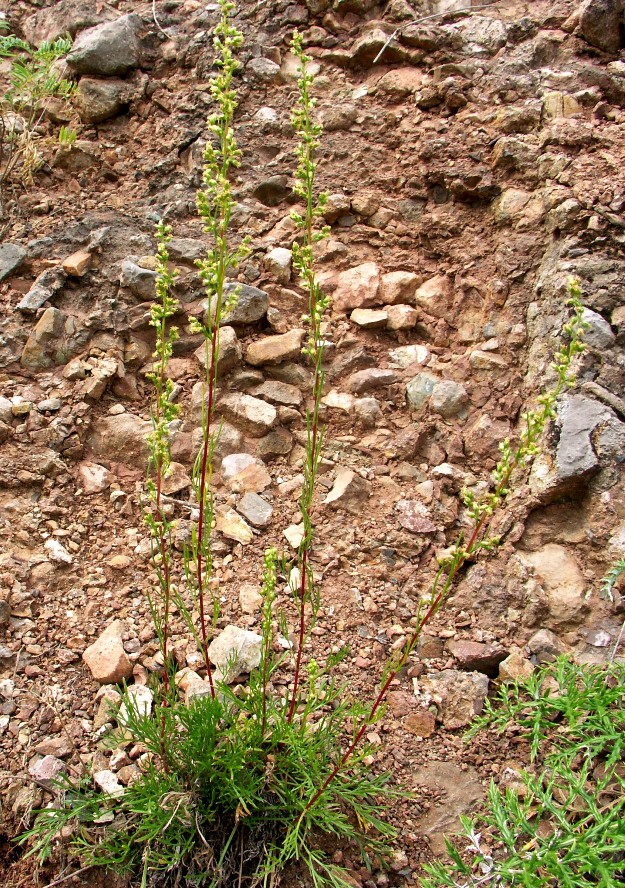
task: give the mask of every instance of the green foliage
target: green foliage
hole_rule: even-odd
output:
[[[249,251],[247,238],[233,246],[229,230],[234,204],[231,179],[241,160],[233,130],[236,100],[233,82],[242,35],[231,23],[232,2],[220,0],[221,18],[214,31],[217,72],[210,85],[215,111],[208,121],[209,138],[204,157],[203,185],[197,197],[198,211],[209,242],[206,257],[197,263],[208,303],[202,319],[191,319],[191,329],[204,335],[206,375],[204,380],[201,445],[191,479],[197,514],[180,568],[172,542],[176,511],[163,492],[171,466],[171,425],[178,413],[168,369],[177,332],[170,322],[180,307],[171,294],[175,281],[168,257],[169,228],[161,223],[157,229],[157,297],[150,314],[157,344],[149,377],[154,387],[145,514],[157,582],[148,597],[163,664],[162,682],[155,682],[154,714],[139,711],[130,693],[124,696],[125,717],[118,716],[118,732],[111,743],[143,745],[140,777],[113,798],[97,792],[89,785],[64,782],[62,803],[41,813],[25,839],[33,840],[31,852],[45,860],[61,830],[84,865],[110,866],[141,878],[141,886],[273,886],[282,870],[293,861],[305,864],[314,887],[348,888],[349,875],[325,856],[327,841],[357,845],[366,864],[382,856],[395,831],[379,817],[380,800],[398,795],[385,776],[371,774],[365,732],[380,718],[389,686],[414,649],[421,632],[445,600],[463,563],[496,545],[487,532],[493,515],[509,494],[513,473],[528,466],[560,392],[572,383],[571,362],[581,347],[582,321],[577,284],[570,283],[574,318],[565,329],[567,340],[555,360],[556,384],[527,416],[516,448],[506,441],[489,492],[481,499],[465,498],[475,527],[467,544],[461,537],[438,573],[406,645],[388,663],[374,702],[354,701],[333,674],[345,650],[320,663],[313,659],[304,664],[303,651],[320,602],[311,566],[316,486],[324,438],[319,412],[324,382],[327,300],[316,278],[313,247],[328,231],[320,222],[327,197],[316,192],[316,158],[322,128],[315,121],[310,74],[300,35],[294,34],[293,51],[299,60],[298,99],[291,119],[298,139],[295,192],[302,203],[292,215],[299,231],[292,253],[300,285],[308,297],[307,340],[302,351],[313,372],[300,509],[304,531],[294,568],[274,549],[266,550],[263,568],[260,663],[245,686],[231,687],[213,676],[208,647],[219,612],[219,596],[215,591],[211,538],[216,517],[211,475],[221,427],[215,421],[221,323],[239,295],[226,290],[227,278]],[[180,700],[171,641],[173,611],[183,619],[203,658],[207,681],[189,689],[187,703]],[[286,615],[274,613],[277,588],[286,579],[296,602],[298,626],[296,649],[276,653],[273,634],[276,621],[287,635]],[[273,680],[286,658],[295,656],[293,688],[285,699],[276,692]]]
[[[84,865],[111,866],[125,873],[144,873],[145,885],[193,884],[219,886],[231,884],[232,873],[242,873],[242,885],[270,884],[272,874],[298,859],[310,868],[314,884],[350,885],[341,868],[330,863],[317,841],[322,833],[359,846],[366,857],[382,854],[395,832],[379,817],[379,799],[397,795],[384,776],[372,775],[364,759],[372,751],[364,745],[324,797],[324,804],[306,808],[323,778],[339,756],[346,721],[360,719],[362,706],[345,701],[342,687],[312,663],[309,668],[306,710],[291,722],[282,699],[266,694],[265,675],[276,667],[271,652],[265,651],[265,662],[240,694],[220,685],[218,697],[198,696],[188,705],[176,701],[160,709],[157,718],[139,712],[130,694],[123,698],[128,715],[118,729],[120,742],[130,736],[148,751],[142,775],[118,799],[99,794],[87,785],[73,787],[66,781],[64,804],[41,813],[33,830],[22,838],[36,840],[30,852],[45,860],[61,827],[72,832],[71,844]],[[162,768],[162,721],[167,742],[167,768]],[[265,589],[271,598],[271,568]],[[168,878],[157,882],[159,873]]]
[[[621,576],[625,573],[625,558],[621,558],[616,561],[602,580],[601,593],[611,601],[614,599],[614,589]]]
[[[463,819],[464,832],[469,844],[464,855],[448,842],[451,865],[437,863],[428,867],[429,878],[423,879],[422,888],[469,888],[476,885],[539,888],[550,886],[618,888],[625,881],[625,769],[622,764],[625,754],[625,664],[616,662],[606,667],[579,666],[563,658],[534,672],[527,681],[502,686],[495,704],[488,703],[485,713],[474,726],[471,733],[488,728],[501,734],[515,727],[529,741],[534,769],[523,773],[521,792],[508,788],[504,793],[491,783],[486,808],[477,820]]]
[[[44,42],[38,49],[32,49],[26,42],[12,34],[0,34],[0,57],[11,61],[8,77],[8,88],[0,99],[0,195],[7,183],[17,181],[28,183],[43,161],[39,139],[36,130],[43,117],[47,103],[52,97],[70,98],[75,86],[63,76],[58,66],[59,61],[71,50],[71,39],[60,38],[53,42]]]

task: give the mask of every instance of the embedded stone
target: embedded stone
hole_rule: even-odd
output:
[[[264,527],[270,522],[273,512],[273,507],[265,500],[256,493],[252,492],[247,492],[236,505],[237,511],[251,524],[255,527]]]
[[[11,275],[22,263],[27,256],[27,250],[18,244],[8,242],[4,243],[0,243],[0,282]]]
[[[102,492],[110,486],[113,476],[105,467],[96,463],[86,462],[81,462],[78,467],[78,480],[84,494],[88,495]]]
[[[243,518],[232,509],[218,510],[216,514],[215,523],[215,529],[226,538],[245,545],[249,544],[253,538],[253,532]]]
[[[278,247],[269,251],[263,259],[264,269],[274,276],[278,283],[285,284],[289,283],[291,276],[292,254],[291,250],[284,248]]]
[[[231,624],[227,626],[211,643],[208,650],[209,659],[218,669],[224,682],[230,683],[241,674],[248,674],[260,665],[262,641],[262,636],[250,631]]]
[[[304,329],[295,329],[286,333],[267,337],[252,343],[248,348],[246,354],[246,361],[254,366],[260,366],[270,364],[278,364],[297,357],[301,354],[302,343],[305,333]]]
[[[333,306],[338,311],[347,311],[352,309],[369,307],[379,302],[378,298],[381,282],[380,270],[377,264],[373,262],[367,262],[343,272],[339,275],[336,289],[333,295]]]
[[[418,312],[411,306],[403,304],[393,304],[388,307],[387,312],[387,328],[394,331],[414,329],[418,320]]]
[[[364,329],[374,329],[386,326],[389,316],[387,310],[377,309],[355,309],[351,312],[350,319],[351,321]]]
[[[430,406],[432,410],[445,418],[450,418],[466,414],[466,407],[469,400],[467,392],[463,385],[450,380],[444,380],[434,385],[430,398]]]
[[[429,509],[424,504],[417,500],[400,500],[396,506],[400,525],[410,532],[417,534],[430,534],[437,532],[437,527],[432,520]]]
[[[132,674],[133,667],[123,647],[123,640],[124,624],[119,620],[114,620],[100,635],[96,641],[85,650],[82,656],[94,679],[102,684],[115,684],[129,678]]]
[[[394,371],[389,369],[375,368],[368,368],[363,370],[357,371],[347,379],[346,386],[351,394],[362,394],[397,383],[399,379],[398,374]]]
[[[130,69],[138,67],[140,60],[140,45],[137,33],[142,26],[141,16],[135,14],[129,14],[110,22],[98,25],[81,32],[74,42],[66,61],[75,73],[82,75],[101,75],[106,76],[123,75]]]
[[[413,304],[417,287],[419,283],[420,279],[418,275],[412,272],[399,270],[383,274],[381,281],[380,298],[382,303],[386,305],[401,304]]]
[[[253,437],[260,437],[268,433],[277,421],[277,411],[275,407],[262,400],[246,394],[236,393],[230,393],[223,396],[218,403],[216,410]]]
[[[324,504],[357,514],[361,511],[363,505],[369,498],[371,491],[371,485],[358,474],[346,468],[339,468],[336,473],[335,480],[332,488],[324,500]]]
[[[241,362],[242,356],[242,348],[235,331],[233,327],[229,326],[222,326],[219,331],[219,347],[217,368],[219,374],[223,374],[231,370]],[[207,351],[206,344],[202,344],[194,353],[195,357],[202,366],[210,368],[212,355],[210,345]]]
[[[438,275],[423,283],[416,291],[415,296],[415,303],[419,306],[428,314],[435,317],[444,318],[448,318],[451,310],[452,294],[453,296],[451,283],[448,277],[444,275]]]

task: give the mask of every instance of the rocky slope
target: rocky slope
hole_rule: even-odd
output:
[[[236,19],[246,38],[237,84],[242,162],[236,182],[235,236],[251,235],[252,253],[240,270],[241,299],[223,331],[216,562],[223,626],[258,629],[258,577],[264,547],[275,543],[288,550],[296,536],[309,371],[300,351],[305,300],[291,269],[294,145],[289,121],[297,66],[287,47],[297,26],[318,71],[314,89],[325,130],[319,168],[332,233],[319,252],[321,279],[332,300],[324,415],[328,433],[318,507],[315,564],[325,600],[312,640],[319,655],[348,642],[352,654],[339,668],[362,695],[372,691],[388,653],[403,642],[440,554],[464,525],[461,487],[479,488],[497,460],[499,440],[514,432],[523,411],[550,377],[549,363],[566,316],[565,283],[571,273],[581,278],[589,330],[576,391],[563,397],[547,445],[502,523],[503,546],[497,555],[470,568],[421,645],[419,657],[391,694],[389,710],[374,736],[379,767],[390,766],[417,799],[393,812],[402,840],[390,877],[379,873],[374,884],[418,884],[419,863],[441,847],[441,832],[481,797],[483,784],[522,754],[508,747],[462,750],[460,733],[498,674],[517,675],[560,650],[594,662],[611,655],[623,617],[622,597],[606,603],[597,594],[602,574],[625,550],[625,298],[623,151],[625,68],[622,0],[508,0],[414,24],[413,20],[471,5],[454,1],[309,0],[303,3],[243,2]],[[194,209],[208,112],[215,5],[173,0],[144,5],[67,0],[40,5],[0,0],[0,11],[33,44],[69,32],[77,38],[67,63],[78,84],[72,118],[80,133],[74,146],[56,148],[30,188],[12,193],[0,251],[0,627],[0,758],[4,831],[9,839],[44,800],[52,773],[113,772],[123,784],[137,771],[132,749],[105,755],[96,745],[112,683],[125,676],[141,688],[160,664],[144,591],[151,578],[141,510],[150,392],[145,376],[152,350],[148,308],[154,291],[154,221],[164,217],[174,226],[181,336],[170,368],[183,411],[173,444],[178,468],[168,491],[185,535],[191,466],[198,446],[203,350],[186,317],[203,312],[203,292],[194,263],[206,247]],[[198,655],[180,627],[175,652],[181,667],[198,668]],[[4,845],[9,884],[29,884],[29,872]],[[41,134],[54,134],[68,111],[53,103]],[[371,879],[354,868],[355,883]]]

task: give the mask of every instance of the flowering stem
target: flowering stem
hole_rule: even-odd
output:
[[[465,502],[474,521],[474,528],[466,547],[462,543],[462,537],[458,540],[447,563],[440,566],[430,590],[429,604],[424,614],[420,616],[401,653],[389,663],[380,689],[370,709],[348,747],[319,789],[315,792],[301,813],[300,819],[312,808],[337,776],[348,763],[369,726],[373,723],[391,684],[405,665],[418,642],[424,627],[429,624],[445,601],[462,566],[482,549],[492,550],[499,541],[484,539],[484,531],[489,525],[496,508],[504,504],[510,492],[509,484],[515,470],[529,466],[539,451],[538,444],[548,422],[556,416],[555,405],[562,392],[575,384],[575,376],[571,369],[574,356],[584,350],[582,339],[586,325],[582,318],[581,290],[578,280],[571,278],[568,283],[569,303],[573,309],[572,318],[563,328],[567,339],[558,351],[552,366],[557,376],[555,384],[538,398],[539,408],[524,415],[524,426],[516,450],[512,450],[509,439],[500,443],[501,458],[493,473],[494,490],[478,500],[465,493]]]
[[[322,338],[322,321],[329,302],[322,292],[315,276],[313,244],[327,235],[328,228],[315,229],[315,222],[325,208],[327,196],[321,193],[315,198],[315,180],[316,170],[315,153],[322,129],[320,125],[313,122],[312,113],[315,103],[310,93],[313,77],[307,67],[310,58],[304,54],[301,35],[295,32],[291,48],[300,61],[298,82],[299,98],[292,116],[292,124],[299,138],[297,151],[298,165],[294,190],[305,202],[304,214],[293,213],[292,217],[302,232],[302,244],[293,243],[293,262],[301,277],[303,286],[308,294],[308,311],[309,337],[303,352],[313,363],[312,408],[307,411],[307,426],[308,432],[304,470],[304,483],[300,501],[300,509],[304,526],[303,537],[298,549],[299,588],[299,626],[293,690],[288,708],[287,721],[291,724],[298,702],[298,693],[301,681],[303,651],[306,635],[306,604],[310,603],[315,614],[318,604],[310,562],[313,534],[311,511],[321,454],[323,435],[319,422],[319,412],[324,380],[323,359],[325,344]]]

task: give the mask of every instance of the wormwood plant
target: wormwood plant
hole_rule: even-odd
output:
[[[228,231],[233,205],[230,177],[240,160],[232,126],[237,102],[232,83],[241,36],[231,23],[232,3],[220,0],[221,18],[214,32],[218,72],[211,85],[216,112],[209,120],[211,139],[206,149],[203,185],[197,204],[210,245],[199,269],[207,294],[207,314],[193,326],[205,335],[206,369],[202,445],[192,474],[197,517],[179,570],[171,543],[177,519],[163,492],[171,463],[170,426],[177,413],[167,369],[177,331],[169,323],[178,307],[170,292],[174,279],[167,254],[168,228],[158,228],[158,299],[151,311],[157,344],[151,378],[155,388],[150,445],[147,520],[151,535],[153,563],[159,583],[148,597],[163,660],[163,681],[155,687],[154,713],[144,711],[127,692],[112,744],[140,743],[145,749],[141,777],[113,797],[96,792],[88,785],[65,784],[62,804],[41,812],[28,836],[35,839],[31,852],[45,858],[59,832],[71,833],[70,845],[84,864],[112,866],[138,877],[142,886],[271,886],[292,861],[304,864],[315,887],[347,888],[349,877],[324,851],[338,842],[357,845],[365,862],[382,859],[395,831],[379,817],[380,798],[398,795],[387,776],[372,774],[367,763],[371,750],[363,740],[367,729],[382,715],[385,692],[416,646],[421,631],[442,605],[464,563],[497,544],[488,531],[495,511],[505,502],[515,470],[527,468],[559,394],[572,382],[572,361],[580,348],[582,325],[578,285],[570,283],[574,311],[555,361],[556,384],[525,417],[517,446],[505,441],[490,493],[478,500],[467,495],[468,516],[474,525],[467,541],[460,537],[422,604],[407,644],[386,666],[378,694],[370,704],[352,699],[333,673],[344,651],[321,662],[304,659],[304,647],[317,612],[319,596],[311,567],[315,488],[324,437],[319,415],[324,379],[324,315],[328,305],[315,276],[313,246],[327,231],[319,222],[326,197],[317,194],[315,153],[321,132],[313,117],[312,80],[300,38],[296,34],[292,49],[299,59],[299,96],[292,118],[298,139],[296,189],[303,206],[294,216],[299,235],[293,246],[293,261],[308,299],[308,336],[303,352],[313,371],[311,405],[306,414],[307,440],[301,507],[303,535],[288,583],[296,602],[298,647],[276,655],[272,630],[276,617],[286,635],[286,616],[274,613],[277,588],[285,581],[278,569],[284,560],[274,548],[264,554],[260,663],[245,685],[232,689],[210,663],[209,646],[218,614],[218,596],[213,589],[211,540],[216,514],[212,484],[213,460],[221,429],[214,416],[222,320],[238,296],[225,282],[247,251],[247,241],[232,247]],[[171,643],[173,610],[183,618],[202,655],[207,678],[181,701]],[[273,681],[288,656],[294,658],[294,678],[286,700],[274,692]]]
[[[0,34],[0,58],[11,59],[8,77],[8,88],[0,98],[0,214],[3,208],[4,192],[10,183],[29,184],[35,171],[41,167],[43,159],[40,149],[40,140],[36,131],[43,118],[47,104],[52,97],[69,98],[75,86],[58,72],[56,63],[70,51],[71,43],[70,38],[60,38],[52,42],[43,42],[39,48],[33,50],[28,43],[12,34]],[[0,30],[6,30],[7,24],[0,22]]]
[[[421,888],[472,888],[476,886],[523,886],[529,888],[552,886],[617,888],[625,883],[625,706],[625,664],[615,662],[606,667],[579,666],[563,658],[534,672],[528,680],[503,686],[495,703],[487,703],[485,713],[472,727],[471,733],[487,728],[500,734],[515,726],[530,743],[532,770],[521,774],[521,791],[501,791],[491,782],[486,810],[478,819],[462,818],[468,845],[464,854],[448,842],[452,865],[435,864],[428,867],[429,877],[423,880]]]

